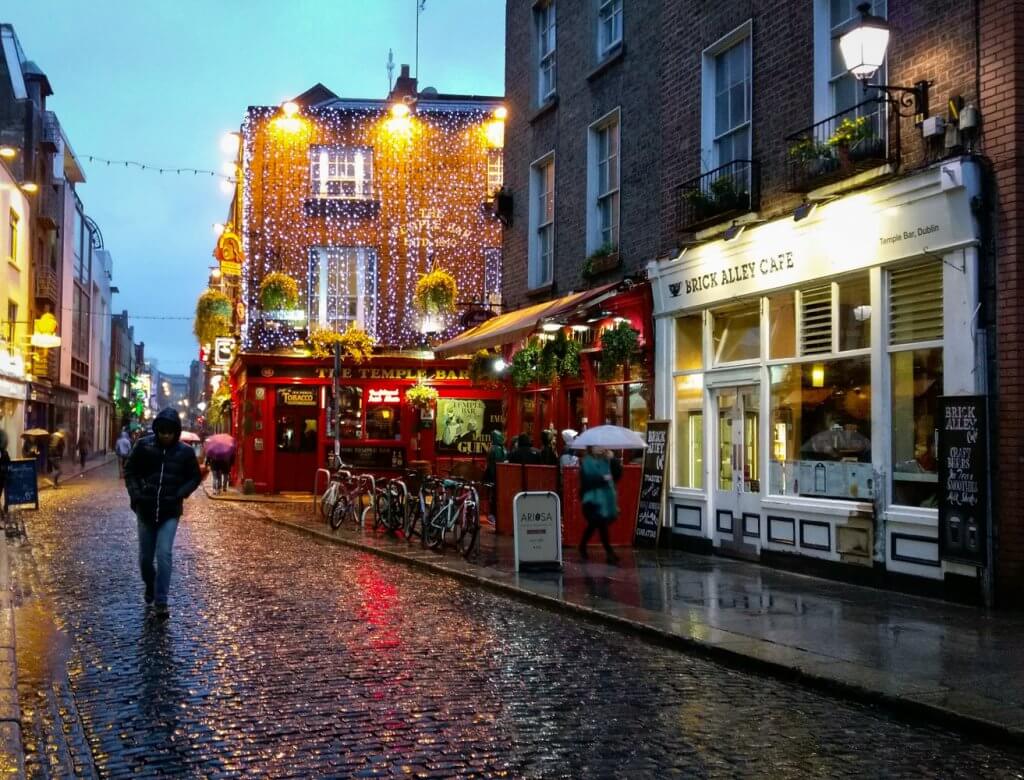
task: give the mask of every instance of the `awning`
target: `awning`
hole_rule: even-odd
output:
[[[539,326],[542,320],[563,314],[606,294],[620,283],[615,282],[534,305],[494,317],[481,324],[432,349],[436,357],[445,358],[461,355],[470,355],[481,349],[489,349],[516,342],[532,334]]]

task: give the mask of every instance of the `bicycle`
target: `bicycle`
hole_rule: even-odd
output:
[[[344,468],[338,468],[331,476],[327,486],[319,501],[319,509],[321,516],[325,522],[329,522],[332,513],[338,500],[340,493],[340,484],[342,479],[351,479],[352,475],[351,472]]]
[[[330,525],[333,530],[337,530],[346,520],[350,520],[352,524],[362,526],[369,506],[366,501],[367,495],[373,495],[374,487],[373,477],[369,475],[354,475],[348,473],[339,479],[338,496],[333,509],[329,516]]]
[[[449,533],[454,539],[455,547],[465,557],[469,557],[477,545],[479,537],[479,502],[476,489],[472,483],[449,479],[441,480],[441,499],[434,507],[429,518],[424,524],[424,535],[426,542],[432,549],[441,550],[446,546]]]

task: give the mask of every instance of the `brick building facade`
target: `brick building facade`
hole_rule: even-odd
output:
[[[1021,419],[1017,221],[1021,162],[1016,150],[1024,13],[1017,3],[877,0],[869,11],[886,19],[892,38],[875,82],[908,87],[929,81],[927,115],[896,117],[896,108],[848,76],[834,40],[860,19],[855,2],[645,2],[539,3],[511,0],[507,5],[506,79],[510,112],[505,179],[515,201],[515,225],[505,233],[505,299],[512,307],[649,269],[655,303],[655,416],[674,420],[675,469],[683,468],[682,446],[694,448],[689,476],[677,471],[670,486],[665,525],[689,545],[888,584],[918,586],[955,597],[991,597],[1010,607],[1024,575],[1024,522],[1005,508],[1016,506],[1024,435]],[[977,519],[939,517],[938,417],[943,396],[983,396],[990,412],[991,504]],[[585,260],[594,250],[594,130],[613,111],[619,133],[620,266],[603,274],[584,275]],[[544,210],[546,154],[554,158],[553,270],[545,280]],[[738,440],[725,475],[722,430],[700,422],[701,415],[758,431]],[[748,326],[759,345],[729,344],[729,332]],[[702,431],[696,444],[681,431],[683,414]],[[919,120],[935,117],[946,124],[925,137]],[[617,30],[617,44],[606,50],[601,25]],[[816,305],[826,314],[818,332],[810,328]],[[814,465],[830,480],[810,488]],[[792,344],[774,352],[780,326]],[[954,549],[972,544],[976,556]],[[722,358],[733,347],[740,359]]]

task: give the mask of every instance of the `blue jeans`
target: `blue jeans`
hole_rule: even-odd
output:
[[[147,595],[152,593],[156,604],[163,606],[167,605],[172,568],[172,548],[179,520],[175,518],[165,520],[154,526],[138,520],[139,548],[139,563]],[[157,561],[154,568],[154,556]]]

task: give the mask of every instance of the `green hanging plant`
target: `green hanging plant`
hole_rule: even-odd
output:
[[[576,340],[567,340],[566,344],[565,353],[562,357],[560,363],[560,372],[562,376],[576,378],[581,377],[581,345]]]
[[[536,341],[532,340],[512,356],[510,371],[511,378],[515,387],[521,389],[538,379],[538,368],[541,358],[541,348]]]
[[[217,426],[228,421],[230,417],[231,401],[231,392],[227,382],[222,382],[212,396],[208,406],[206,414],[208,422],[212,425]]]
[[[412,406],[420,410],[428,409],[437,401],[438,395],[438,391],[434,388],[421,382],[418,382],[406,391],[406,401]]]
[[[299,294],[298,285],[294,279],[286,274],[277,271],[266,274],[260,284],[259,289],[261,305],[264,311],[290,310],[296,308]]]
[[[443,269],[435,269],[419,279],[416,286],[414,296],[414,305],[422,314],[431,315],[442,315],[455,311],[458,292],[456,281],[453,276]]]
[[[217,290],[209,289],[201,294],[197,300],[194,324],[194,332],[200,344],[212,344],[216,338],[230,335],[232,328],[232,304],[230,298],[225,294]]]
[[[359,364],[370,358],[377,341],[365,331],[354,324],[350,324],[346,330],[341,333],[325,328],[315,327],[311,329],[307,338],[307,342],[313,357],[322,358],[333,356],[336,343],[341,346],[342,357],[346,357]]]
[[[500,355],[493,353],[485,349],[481,349],[474,354],[469,364],[468,371],[470,379],[474,385],[493,385],[499,380],[499,376],[494,368],[494,364]]]
[[[600,375],[602,379],[609,379],[615,376],[618,367],[624,367],[635,361],[640,355],[639,334],[627,321],[621,321],[613,327],[606,328],[601,334],[601,343]]]

